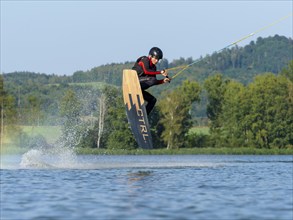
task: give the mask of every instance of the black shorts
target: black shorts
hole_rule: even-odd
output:
[[[145,90],[152,86],[157,85],[157,81],[156,77],[148,76],[141,76],[143,77],[139,77],[139,80],[141,87],[142,90]]]

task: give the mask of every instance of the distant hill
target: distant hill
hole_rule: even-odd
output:
[[[292,39],[276,35],[272,37],[263,38],[259,37],[256,42],[252,41],[247,45],[243,47],[236,46],[217,53],[203,57],[202,61],[192,66],[185,71],[188,73],[182,75],[185,79],[188,78],[202,81],[215,72],[220,72],[228,77],[238,80],[244,83],[251,82],[255,75],[265,72],[271,72],[276,74],[282,70],[292,59],[293,43]],[[121,73],[124,68],[131,68],[134,62],[126,62],[123,64],[113,64],[96,67],[88,71],[79,71],[73,74],[72,79],[73,82],[80,82],[101,81],[119,86],[121,85]],[[159,68],[169,68],[189,64],[195,61],[191,58],[181,58],[170,62],[165,59],[161,61]],[[179,77],[175,80],[180,82],[183,78]]]
[[[243,47],[236,46],[223,51],[202,57],[202,60],[189,68],[181,75],[185,78],[195,79],[202,81],[215,72],[220,72],[228,77],[244,82],[250,82],[254,76],[264,72],[271,72],[276,74],[282,70],[293,58],[292,52],[293,50],[293,39],[282,36],[276,35],[274,37],[260,38],[262,37],[257,38],[256,42],[252,41],[247,45]],[[128,61],[124,63],[114,63],[95,67],[87,71],[77,71],[71,76],[63,76],[51,75],[29,72],[22,72],[4,73],[5,83],[11,83],[20,85],[30,83],[46,84],[55,83],[74,83],[97,82],[102,82],[119,86],[121,85],[122,75],[122,70],[133,66],[134,61]],[[170,62],[164,58],[158,66],[158,68],[169,68],[189,64],[195,61],[191,58],[180,58]],[[175,80],[180,80],[181,76]]]
[[[277,35],[265,38],[259,37],[256,41],[252,41],[247,45],[243,47],[236,46],[226,50],[199,58],[199,62],[187,69],[167,86],[160,86],[151,88],[151,92],[158,96],[164,91],[171,90],[180,85],[183,80],[195,80],[201,83],[208,77],[216,73],[221,73],[228,78],[234,79],[245,84],[251,82],[256,75],[266,72],[279,73],[293,58],[292,52],[293,50],[293,39],[282,36]],[[27,101],[30,96],[38,97],[42,105],[42,110],[50,113],[52,117],[58,115],[58,103],[65,91],[70,88],[82,94],[86,94],[86,90],[90,90],[89,96],[91,100],[100,93],[100,89],[105,85],[121,86],[122,78],[122,70],[133,66],[134,61],[128,61],[124,63],[114,63],[95,67],[87,71],[78,71],[69,76],[48,75],[43,73],[23,72],[3,73],[5,91],[15,97],[15,102],[18,108],[24,108],[28,105]],[[170,62],[164,58],[159,64],[158,69],[169,68],[190,64],[195,61],[191,58],[180,58]],[[170,76],[176,75],[176,71],[170,71]]]

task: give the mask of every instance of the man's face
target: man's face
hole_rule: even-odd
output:
[[[154,65],[158,63],[159,60],[155,57],[151,57],[151,61]]]

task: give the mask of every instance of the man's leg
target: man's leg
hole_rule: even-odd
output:
[[[145,101],[147,101],[146,109],[148,116],[152,110],[153,109],[155,105],[157,100],[156,99],[156,98],[146,91],[142,90],[143,97]]]

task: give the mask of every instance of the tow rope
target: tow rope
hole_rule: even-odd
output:
[[[217,53],[218,53],[232,46],[237,44],[242,41],[253,36],[258,33],[263,31],[279,23],[284,20],[293,15],[293,13],[291,13],[275,21],[270,24],[263,27],[253,32],[248,35],[247,35],[232,43],[217,51],[214,52]],[[182,73],[188,68],[193,65],[203,60],[204,58],[200,57],[202,58],[197,59],[193,62],[187,65],[179,66],[171,68],[165,69],[169,71],[171,70],[180,69],[182,69],[176,73],[172,78],[173,79],[180,75]]]

